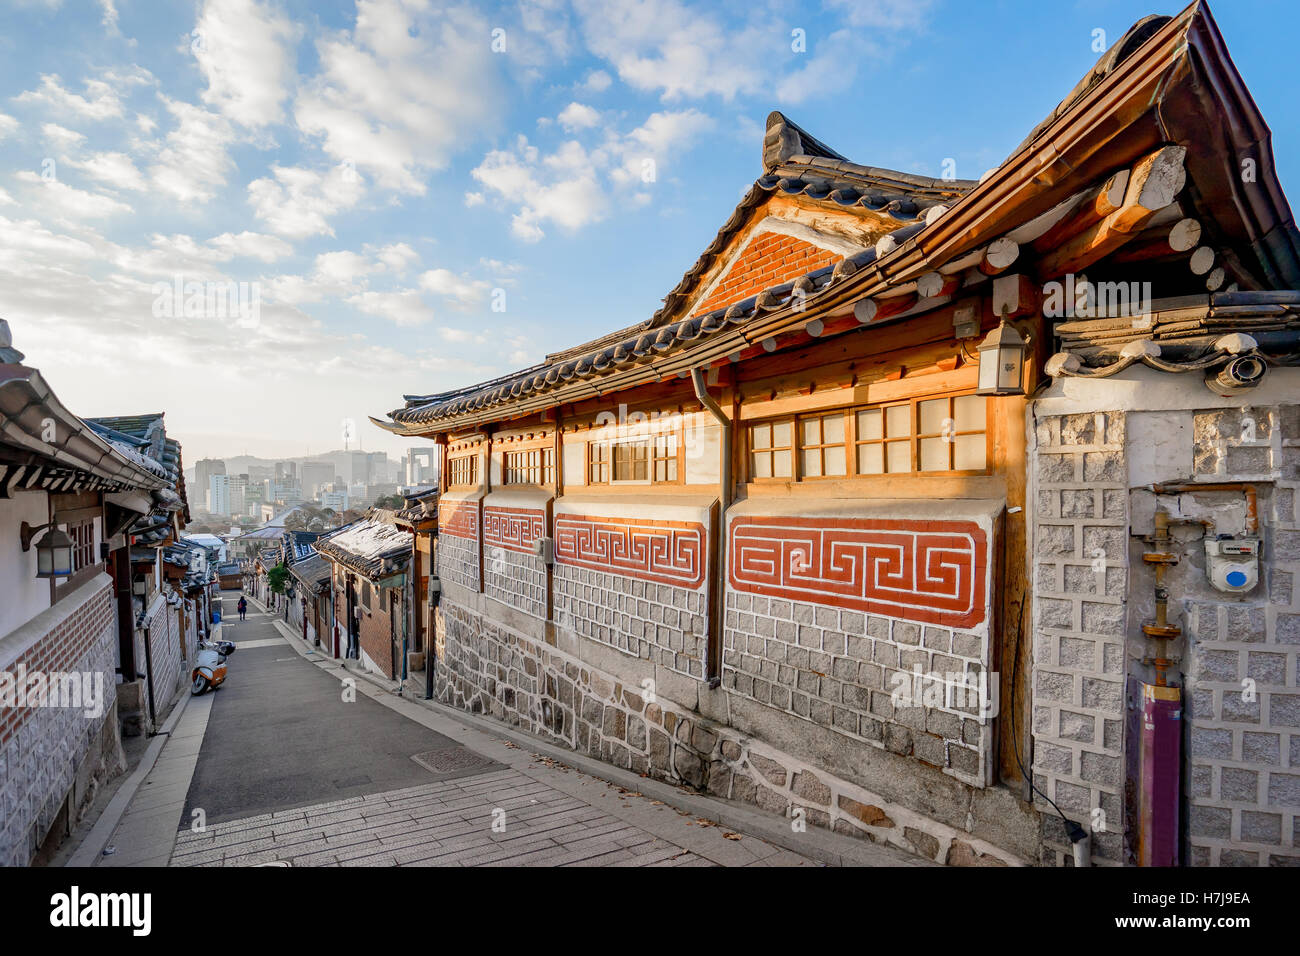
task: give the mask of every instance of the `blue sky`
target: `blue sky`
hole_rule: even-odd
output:
[[[86,416],[164,410],[190,461],[209,455],[296,455],[339,447],[342,421],[356,421],[365,447],[397,452],[403,445],[364,421],[400,404],[400,396],[468,384],[533,363],[546,354],[648,317],[705,247],[758,174],[763,118],[777,108],[854,161],[937,176],[950,158],[960,178],[975,178],[1000,162],[1092,66],[1099,54],[1142,15],[1178,12],[1176,3],[851,0],[807,4],[600,0],[459,4],[393,0],[10,0],[0,15],[0,306],[19,346],[72,410]],[[1295,4],[1223,0],[1212,7],[1238,67],[1271,125],[1283,187],[1300,186],[1299,106],[1286,71],[1300,15]],[[159,290],[177,283],[256,282],[259,309],[242,319],[159,310]]]

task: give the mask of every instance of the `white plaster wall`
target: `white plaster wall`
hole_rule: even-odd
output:
[[[48,580],[36,578],[37,557],[34,547],[26,552],[21,551],[20,530],[23,521],[39,526],[48,520],[48,495],[44,492],[19,492],[11,499],[0,498],[0,636],[7,635],[50,606]]]

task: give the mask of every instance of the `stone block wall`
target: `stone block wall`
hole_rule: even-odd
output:
[[[164,599],[158,602],[145,622],[144,627],[150,646],[154,699],[158,711],[155,717],[155,724],[160,725],[168,712],[175,696],[183,675],[182,644],[178,611]],[[137,659],[138,663],[144,664],[146,658],[142,651]]]
[[[437,697],[446,703],[495,718],[591,756],[632,771],[788,816],[804,825],[825,827],[851,836],[893,845],[944,864],[981,866],[1016,865],[1016,857],[955,827],[947,826],[737,730],[653,692],[653,687],[624,681],[546,643],[520,633],[463,605],[452,596],[443,600],[437,614]]]
[[[1260,584],[1247,595],[1220,594],[1204,586],[1203,556],[1190,549],[1184,575],[1173,578],[1174,593],[1185,593],[1182,621],[1190,648],[1183,667],[1190,692],[1184,702],[1188,725],[1189,864],[1211,866],[1300,866],[1296,841],[1300,802],[1300,611],[1294,584],[1300,568],[1300,530],[1294,506],[1300,478],[1300,405],[1198,410],[1191,415],[1196,444],[1194,467],[1198,478],[1215,481],[1257,481],[1264,556]],[[1189,516],[1213,516],[1218,533],[1240,533],[1243,497],[1235,492],[1179,496],[1177,510]]]
[[[554,615],[558,626],[642,660],[646,660],[695,679],[705,678],[709,610],[705,570],[709,552],[709,535],[701,522],[591,514],[562,514],[555,517],[555,563],[553,571]]]
[[[440,578],[476,591],[481,589],[480,568],[480,552],[481,532],[479,518],[479,506],[476,500],[462,501],[442,501],[439,506],[439,529],[437,553],[437,573]]]
[[[1035,785],[1086,830],[1097,808],[1105,814],[1105,831],[1093,833],[1093,857],[1098,864],[1123,862],[1126,603],[1128,560],[1128,508],[1124,413],[1110,412],[1038,418],[1031,478],[1036,494],[1033,567],[1035,577],[1033,627],[1033,772]],[[1034,796],[1045,823],[1043,862],[1060,865],[1072,854],[1062,821],[1040,794]]]
[[[1088,826],[1100,809],[1106,831],[1093,833],[1094,863],[1131,864],[1135,859],[1134,802],[1124,788],[1136,778],[1136,739],[1125,715],[1139,681],[1155,679],[1141,625],[1154,616],[1154,574],[1143,561],[1157,508],[1170,514],[1178,563],[1167,571],[1168,619],[1183,632],[1170,646],[1171,682],[1183,686],[1183,831],[1187,836],[1186,865],[1295,865],[1300,859],[1294,845],[1300,804],[1300,661],[1300,608],[1293,585],[1300,566],[1300,532],[1294,502],[1300,478],[1300,408],[1274,401],[1228,407],[1169,407],[1173,399],[1215,403],[1205,391],[1168,393],[1149,388],[1136,409],[1037,416],[1031,461],[1036,500],[1034,551],[1033,735],[1035,780],[1072,818]],[[1216,591],[1207,580],[1202,522],[1210,521],[1216,534],[1243,534],[1246,526],[1246,496],[1234,490],[1155,495],[1153,481],[1255,482],[1263,553],[1258,587],[1241,595]],[[1070,850],[1059,818],[1039,797],[1045,829],[1043,862],[1065,863]]]
[[[484,531],[483,538],[484,556],[483,560],[484,592],[490,597],[542,620],[547,617],[547,568],[541,557],[533,553],[534,543],[546,534],[544,508],[520,508],[485,505],[483,512]]]
[[[74,822],[91,802],[99,785],[123,769],[116,717],[116,684],[117,632],[110,580],[104,575],[46,611],[0,643],[0,674],[59,673],[100,676],[102,693],[98,714],[87,715],[85,707],[7,707],[0,709],[0,866],[26,866],[50,832],[68,799]]]
[[[983,719],[978,698],[948,693],[928,675],[969,674],[962,686],[974,689],[987,680],[987,640],[980,635],[834,607],[741,593],[728,589],[722,683],[731,692],[839,732],[849,738],[917,759],[976,786],[984,785],[986,756],[991,746],[991,719]],[[918,685],[915,673],[926,675]]]
[[[557,624],[592,640],[697,679],[703,679],[708,628],[706,596],[703,592],[575,566],[557,564],[554,570],[555,616]]]

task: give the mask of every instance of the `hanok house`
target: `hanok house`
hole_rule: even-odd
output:
[[[439,444],[437,696],[644,773],[958,864],[1295,864],[1299,732],[1296,483],[1299,454],[1300,241],[1274,171],[1268,130],[1231,62],[1208,8],[1198,3],[1177,16],[1141,20],[1002,164],[976,181],[939,181],[855,164],[777,112],[768,117],[760,177],[702,256],[649,319],[480,386],[408,399],[382,427]]]
[[[289,569],[293,584],[293,594],[291,598],[291,622],[300,628],[303,640],[315,647],[325,647],[329,656],[338,656],[333,644],[333,630],[331,589],[332,567],[330,561],[317,553],[294,563]]]
[[[332,619],[335,625],[333,655],[359,661],[360,665],[391,680],[403,680],[409,636],[404,596],[412,548],[412,538],[409,530],[397,526],[391,519],[391,513],[372,511],[365,517],[321,537],[315,544],[316,551],[331,563]]]
[[[426,670],[428,635],[434,633],[433,610],[439,595],[431,590],[430,582],[439,580],[434,572],[437,542],[438,496],[436,489],[420,488],[405,495],[405,507],[392,513],[392,521],[399,528],[410,532],[411,560],[405,597],[408,614],[407,627],[408,633],[406,677],[416,685],[414,691],[422,694],[430,688],[429,675]]]
[[[124,678],[118,694],[124,735],[155,733],[189,683],[189,670],[197,652],[197,610],[184,599],[184,581],[191,559],[188,549],[176,547],[181,539],[181,529],[191,521],[183,470],[182,450],[178,441],[167,436],[164,413],[145,414],[87,419],[87,424],[115,448],[155,467],[165,477],[166,487],[153,493],[152,499],[122,500],[121,506],[134,512],[120,530],[129,546],[116,553],[113,575],[119,594],[119,633],[125,635],[119,643],[119,671]]]
[[[119,576],[130,550],[125,528],[169,497],[170,479],[161,464],[109,441],[62,405],[37,369],[22,365],[23,355],[13,348],[7,323],[0,322],[0,865],[25,865],[46,860],[93,801],[100,785],[124,769],[119,724],[123,687],[118,676],[125,664],[125,681],[134,682],[130,580]]]

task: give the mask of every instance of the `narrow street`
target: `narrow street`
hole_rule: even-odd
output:
[[[456,723],[428,712],[422,722],[403,716],[371,697],[377,690],[362,678],[348,695],[351,675],[336,665],[321,666],[304,657],[260,606],[251,602],[246,622],[229,621],[222,636],[237,642],[226,685],[213,694],[191,700],[189,708],[210,707],[183,806],[170,862],[172,866],[603,865],[656,866],[819,865],[810,859],[582,773],[485,734],[470,730],[471,747],[427,726]],[[145,782],[115,836],[115,854],[100,865],[132,865],[153,861],[121,838],[139,832],[132,821],[177,818],[178,797],[169,818]],[[192,734],[167,744],[184,747]],[[455,725],[463,742],[466,728]]]

